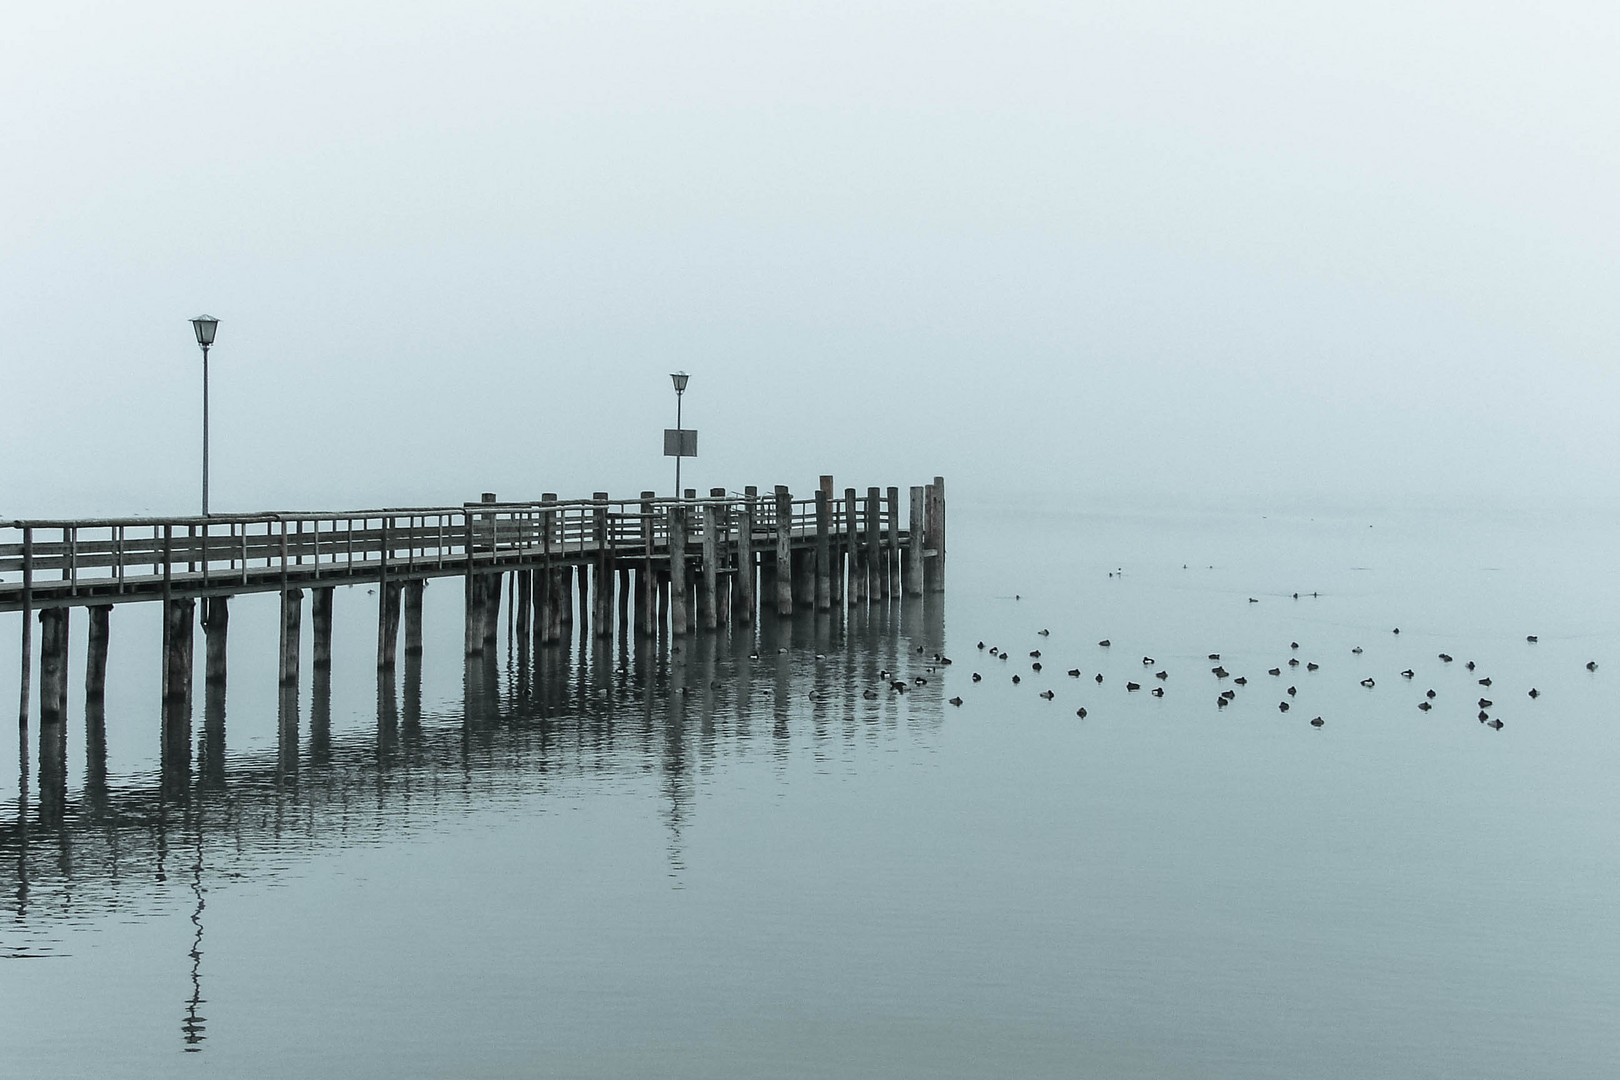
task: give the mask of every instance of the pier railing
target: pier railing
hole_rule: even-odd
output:
[[[60,605],[95,604],[150,598],[170,590],[199,594],[270,590],[290,584],[342,583],[388,576],[423,577],[499,568],[540,559],[580,562],[606,554],[616,558],[643,556],[668,559],[670,510],[682,506],[694,522],[711,506],[728,527],[738,529],[746,507],[756,545],[778,536],[778,502],[767,493],[677,500],[672,498],[473,503],[450,507],[385,508],[326,512],[223,514],[201,517],[23,520],[0,524],[0,612]],[[829,499],[829,532],[838,539],[875,533],[893,541],[908,531],[893,500]],[[800,540],[817,535],[817,499],[791,499],[787,535]]]

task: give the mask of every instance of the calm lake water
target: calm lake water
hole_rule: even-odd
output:
[[[158,628],[156,606],[120,606],[113,616],[106,785],[87,783],[81,723],[84,616],[74,619],[70,825],[43,830],[20,803],[16,757],[0,773],[0,1046],[8,1076],[567,1076],[1611,1077],[1620,1071],[1620,579],[1612,518],[1441,514],[1011,514],[953,501],[948,595],[839,618],[806,616],[641,651],[555,649],[463,667],[460,590],[452,580],[427,589],[427,656],[380,687],[373,670],[376,597],[342,589],[330,685],[303,674],[295,741],[279,737],[273,597],[235,601],[223,740],[209,737],[199,678],[197,791],[184,805],[158,801]],[[930,681],[901,696],[883,686],[881,668]],[[16,701],[14,659],[0,673],[0,702]],[[0,656],[16,657],[16,617],[0,631]],[[935,651],[956,663],[925,672]]]

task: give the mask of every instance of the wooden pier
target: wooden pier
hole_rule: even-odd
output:
[[[297,688],[300,670],[304,593],[311,593],[311,664],[318,673],[330,666],[334,588],[367,583],[378,592],[377,668],[391,672],[398,656],[401,620],[406,654],[422,652],[423,585],[431,578],[461,577],[465,601],[464,655],[472,659],[495,647],[503,596],[521,646],[543,648],[576,633],[581,639],[652,638],[751,626],[757,617],[885,602],[945,589],[945,480],[910,488],[907,519],[902,521],[900,488],[837,489],[826,475],[811,498],[795,498],[785,486],[670,498],[613,499],[601,491],[588,500],[499,501],[494,494],[461,506],[308,513],[223,514],[205,517],[16,521],[0,527],[0,611],[23,614],[20,725],[28,728],[37,614],[41,790],[65,778],[69,618],[75,606],[90,610],[85,674],[88,719],[102,716],[111,610],[120,603],[163,603],[162,700],[164,757],[190,754],[194,628],[200,620],[205,641],[205,683],[224,685],[230,597],[272,591],[281,597],[279,676],[283,688]]]

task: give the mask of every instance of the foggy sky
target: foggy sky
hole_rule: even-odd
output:
[[[890,484],[948,476],[955,500],[1044,492],[1107,500],[1614,501],[1620,476],[1620,309],[1615,302],[1620,143],[1620,13],[1612,4],[1448,3],[591,3],[57,4],[9,8],[0,46],[0,517],[192,512],[199,501],[200,356],[187,319],[206,310],[222,320],[211,362],[215,511],[457,503],[490,489],[512,499],[673,486],[659,431],[675,419],[669,370],[692,372],[684,419],[702,435],[688,486]]]

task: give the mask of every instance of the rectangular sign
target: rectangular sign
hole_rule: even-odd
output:
[[[693,429],[664,429],[664,456],[689,457],[697,457],[697,431]]]

